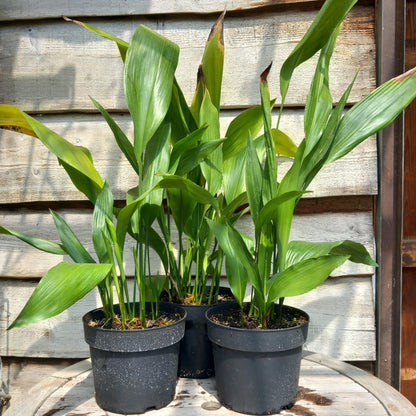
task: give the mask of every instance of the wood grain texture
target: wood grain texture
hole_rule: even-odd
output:
[[[366,246],[370,253],[374,252],[372,233],[372,214],[368,212],[359,213],[332,213],[295,216],[291,238],[295,240],[322,241],[334,241],[348,239],[360,242]],[[12,237],[2,235],[0,239],[0,278],[39,278],[52,266],[63,260],[70,260],[65,257],[41,252],[30,246]],[[20,211],[14,212],[0,211],[0,222],[2,226],[55,241],[57,241],[57,236],[52,219],[48,212],[37,211],[33,212]],[[93,253],[91,237],[91,211],[61,210],[57,212],[65,219],[88,250]],[[355,263],[347,262],[333,273],[337,276],[344,275],[368,275],[374,272],[372,267]],[[125,251],[126,271],[129,275],[133,275],[133,261],[131,255],[131,241],[127,239]],[[253,235],[252,223],[247,217],[243,217],[238,224],[239,229],[249,235]],[[157,256],[153,254],[151,257],[153,274],[163,273],[163,268]],[[174,231],[172,239],[175,249],[177,238]]]
[[[372,279],[368,277],[343,277],[329,280],[313,291],[299,297],[287,299],[287,303],[305,310],[311,317],[310,329],[306,348],[311,351],[318,350],[324,353],[343,360],[366,361],[375,359],[375,342],[374,309],[372,298]],[[88,356],[88,345],[83,341],[81,318],[83,314],[99,305],[98,294],[94,292],[89,294],[80,301],[58,316],[45,321],[22,328],[4,331],[17,315],[34,289],[36,283],[13,280],[0,280],[0,350],[3,356],[82,358]]]
[[[18,105],[23,110],[36,112],[78,110],[93,110],[88,96],[92,96],[108,109],[125,109],[122,81],[122,64],[117,48],[113,43],[85,30],[77,25],[60,20],[40,21],[24,21],[3,25],[0,31],[2,50],[0,89],[0,101]],[[274,11],[241,17],[230,16],[226,18],[224,33],[225,51],[224,78],[221,103],[225,107],[243,107],[259,103],[259,76],[272,60],[274,64],[269,78],[272,97],[278,95],[278,72],[282,63],[310,25],[316,12],[312,10],[294,12],[284,10],[279,12]],[[358,77],[349,100],[354,103],[375,87],[375,49],[373,7],[356,6],[346,20],[333,56],[330,74],[334,100],[338,99],[359,69]],[[190,103],[195,86],[197,70],[208,34],[215,18],[194,16],[185,18],[164,16],[155,18],[138,16],[133,18],[88,20],[94,25],[125,40],[130,40],[137,25],[143,23],[179,44],[182,48],[176,77]],[[314,60],[304,64],[295,72],[286,102],[290,105],[302,105],[305,101],[308,87],[314,71]]]
[[[84,195],[75,188],[54,156],[37,139],[1,129],[0,134],[0,204],[36,201],[60,201],[85,199]],[[62,115],[57,116],[45,115],[37,119],[74,144],[81,145],[90,149],[96,166],[102,177],[108,180],[116,199],[124,199],[126,191],[136,185],[137,178],[133,170],[117,146],[109,128],[100,115],[82,115],[78,114],[70,117]],[[377,193],[377,153],[375,137],[371,137],[346,157],[324,168],[310,186],[311,193],[305,194],[307,198],[314,197],[354,195],[373,195]],[[299,144],[303,137],[303,111],[294,109],[286,112],[281,122],[281,129]],[[129,137],[133,137],[133,128],[129,115],[115,115],[115,119]],[[224,111],[221,120],[221,133],[224,138],[230,121],[240,112]],[[279,178],[287,171],[292,163],[290,159],[280,158]]]
[[[82,0],[73,0],[62,4],[51,0],[39,0],[34,3],[29,0],[14,0],[10,2],[5,0],[2,6],[2,12],[0,16],[0,21],[16,20],[21,19],[36,19],[58,17],[63,15],[68,16],[114,16],[162,14],[171,14],[194,13],[200,14],[213,13],[220,13],[224,10],[231,11],[240,11],[275,6],[295,4],[301,4],[316,3],[316,0],[205,0],[201,2],[190,0],[160,0],[156,1],[152,0],[143,0],[139,1],[131,0],[100,0],[100,7],[98,12],[95,2],[86,2]]]

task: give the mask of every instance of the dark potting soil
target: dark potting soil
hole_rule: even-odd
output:
[[[245,304],[243,309],[231,309],[216,313],[211,315],[210,318],[213,322],[226,326],[237,328],[254,329],[264,329],[259,319],[253,315],[249,315],[249,306]],[[281,329],[299,326],[307,322],[307,319],[297,310],[283,308],[282,320],[277,320],[277,312],[275,315],[275,319],[268,319],[266,329]]]
[[[186,293],[182,302],[180,299],[173,298],[172,301],[174,303],[188,305],[208,305],[208,296],[204,297],[201,302],[195,300],[193,293]],[[212,301],[211,304],[217,304],[231,302],[235,302],[234,296],[230,293],[219,293],[216,302]],[[162,293],[161,298],[162,301],[169,301],[167,293]]]
[[[183,317],[177,314],[162,312],[158,318],[153,319],[150,313],[146,313],[146,326],[144,326],[139,318],[135,317],[129,320],[125,324],[125,328],[123,328],[121,320],[120,315],[115,315],[113,320],[109,320],[105,318],[98,320],[91,320],[89,323],[90,326],[104,328],[102,329],[125,330],[131,330],[148,328],[163,327],[174,323],[180,320]]]

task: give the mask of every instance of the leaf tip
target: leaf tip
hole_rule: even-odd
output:
[[[226,12],[226,10],[224,10],[214,24],[211,29],[211,31],[208,38],[208,42],[217,34],[219,34],[219,40],[222,45],[224,45],[223,32],[223,25]]]
[[[273,62],[271,62],[268,67],[264,70],[260,76],[261,83],[262,82],[267,82],[267,78],[271,69]]]
[[[403,81],[408,78],[409,78],[416,74],[416,67],[414,67],[406,72],[394,78],[393,77],[393,81],[399,82]]]

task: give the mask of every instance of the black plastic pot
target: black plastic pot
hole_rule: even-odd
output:
[[[205,314],[213,305],[187,305],[181,304],[181,307],[187,312],[185,335],[180,343],[179,367],[178,374],[180,377],[201,379],[210,377],[214,375],[214,368],[212,346],[207,334],[207,328]],[[225,295],[232,296],[231,289],[222,287],[218,290],[220,294]]]
[[[217,390],[220,402],[226,407],[238,412],[252,414],[267,414],[278,413],[282,408],[291,406],[295,401],[298,388],[302,348],[307,336],[309,317],[306,313],[295,308],[284,306],[284,310],[292,309],[296,311],[307,319],[306,323],[295,327],[283,329],[268,329],[264,330],[232,328],[211,321],[210,317],[221,311],[235,307],[227,304],[212,307],[206,312],[208,335],[213,345],[213,350]]]
[[[177,305],[160,304],[161,311],[177,314],[182,318],[177,323],[163,327],[135,330],[113,330],[94,327],[87,324],[93,319],[99,319],[104,316],[101,308],[88,312],[83,318],[85,340],[89,344],[91,357],[95,391],[95,396],[98,406],[107,411],[123,414],[133,414],[142,413],[150,409],[158,409],[164,407],[173,399],[176,387],[180,339],[184,336],[186,312]]]

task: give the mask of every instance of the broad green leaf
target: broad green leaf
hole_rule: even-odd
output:
[[[301,189],[306,189],[326,162],[330,150],[333,143],[333,140],[344,110],[346,104],[356,78],[356,75],[353,80],[347,88],[333,111],[332,112],[320,138],[308,155],[302,159],[302,174],[300,183]]]
[[[196,206],[198,202],[193,198],[192,198],[186,187],[181,189],[172,187],[167,190],[168,205],[172,213],[172,215],[179,233],[182,234],[184,231],[186,223],[189,221]]]
[[[92,238],[95,250],[101,263],[110,262],[111,255],[113,254],[108,252],[107,244],[105,240],[110,241],[111,239],[107,224],[107,219],[112,219],[113,215],[114,199],[107,182],[106,182],[101,192],[98,196],[94,208],[92,226]]]
[[[260,233],[262,228],[268,223],[276,219],[277,208],[282,204],[287,201],[289,201],[299,197],[305,193],[301,191],[293,191],[278,196],[269,201],[266,205],[262,208],[257,217],[254,221],[256,234]]]
[[[89,151],[81,146],[76,146],[66,140],[30,116],[20,110],[16,107],[8,105],[0,105],[0,119],[1,127],[13,128],[12,122],[18,131],[29,134],[36,137],[58,158],[59,162],[63,165],[75,186],[89,198],[93,202],[103,186],[104,182],[94,166]]]
[[[341,240],[343,241],[329,242],[319,242],[297,241],[290,241],[287,254],[287,265],[290,266],[306,259],[318,257],[326,255],[348,255],[350,261],[357,263],[365,264],[376,267],[377,265],[371,257],[366,248],[362,244],[349,240]]]
[[[171,134],[170,124],[163,122],[153,137],[148,143],[145,150],[143,168],[143,179],[140,184],[140,193],[153,189],[160,179],[157,175],[167,173],[169,168],[170,148],[170,132]],[[148,212],[144,221],[149,225],[153,222],[156,216],[155,210],[151,206],[161,206],[163,199],[163,190],[158,189],[151,192],[146,199],[146,204],[149,204],[151,213]]]
[[[126,235],[129,230],[131,226],[132,218],[137,212],[143,204],[144,201],[150,192],[154,190],[149,190],[138,196],[134,199],[130,199],[127,201],[127,205],[120,210],[117,215],[117,222],[116,229],[117,241],[120,248],[122,251],[124,246]]]
[[[218,140],[212,140],[208,142],[202,142],[197,145],[197,147],[190,149],[185,153],[182,156],[174,175],[182,176],[188,174],[192,170],[200,166],[202,162],[206,160],[211,156],[213,152],[218,150],[221,145],[224,141],[222,138]]]
[[[350,256],[342,256],[328,255],[315,258],[307,259],[293,265],[285,270],[268,281],[268,302],[273,302],[281,298],[292,296],[297,296],[308,292],[315,288],[328,278],[332,271],[343,264]]]
[[[206,88],[200,109],[199,120],[200,125],[206,125],[208,126],[202,137],[202,142],[208,142],[220,139],[219,111],[213,104],[209,93]],[[207,188],[214,196],[220,188],[222,183],[222,148],[217,148],[212,151],[200,165],[204,177],[207,183]]]
[[[223,146],[223,158],[224,162],[246,147],[248,134],[250,133],[252,137],[256,137],[263,125],[263,114],[261,106],[256,106],[245,110],[233,119],[229,125],[226,134],[226,139]],[[271,104],[273,107],[274,101]]]
[[[304,156],[307,156],[319,140],[326,125],[332,109],[332,97],[329,88],[329,65],[335,44],[341,25],[334,32],[327,44],[322,48],[310,89],[308,95],[305,109],[304,120],[304,125],[306,145]]]
[[[208,224],[215,236],[226,257],[226,262],[228,257],[234,257],[245,271],[246,276],[256,290],[263,294],[263,286],[256,263],[255,262],[253,256],[241,234],[227,223],[209,220],[207,219]]]
[[[47,319],[57,315],[65,310],[79,300],[105,279],[111,270],[111,264],[82,264],[62,262],[56,266],[52,267],[42,278],[26,304],[14,322],[10,325],[8,329],[20,327]]]
[[[207,128],[206,124],[200,128],[187,135],[176,142],[173,146],[170,157],[170,161],[169,172],[173,174],[177,174],[178,176],[182,176],[182,173],[177,173],[177,169],[182,169],[180,162],[181,158],[182,158],[192,150],[196,148],[202,137],[202,136]]]
[[[282,65],[280,73],[280,91],[283,103],[285,100],[291,78],[294,71],[299,65],[306,61],[327,44],[333,33],[342,22],[357,0],[327,0],[323,5],[318,14],[315,18],[308,30]]]
[[[223,169],[222,167],[223,175],[223,187],[225,198],[228,204],[240,195],[245,191],[245,179],[246,153],[246,149],[244,148],[239,151],[240,152],[235,153],[230,157],[223,161]],[[247,142],[247,136],[246,139]]]
[[[4,104],[0,104],[0,126],[1,128],[10,130],[35,137],[37,138],[37,135],[31,125],[27,121],[22,112],[16,107],[12,105]]]
[[[348,153],[369,136],[379,131],[391,123],[416,97],[416,67],[411,70],[401,75],[386,82],[370,93],[356,104],[345,114],[340,123],[335,136],[334,141],[327,163],[337,160]]]
[[[134,147],[136,160],[140,160],[146,145],[153,136],[165,117],[170,105],[174,80],[174,74],[178,62],[179,48],[176,44],[170,41],[159,34],[141,24],[136,30],[127,52],[124,71],[124,88],[127,105],[134,123]]]
[[[249,203],[251,215],[255,222],[261,209],[262,205],[263,171],[252,141],[251,135],[249,133],[247,140],[247,152],[245,168],[245,179],[247,196]]]
[[[145,276],[145,284],[146,302],[158,302],[161,294],[163,290],[167,284],[167,276]]]
[[[289,136],[282,131],[278,129],[277,134],[275,129],[270,130],[272,133],[274,148],[276,155],[284,156],[293,158],[295,156],[297,148],[296,144],[292,140]]]
[[[187,104],[182,91],[176,79],[174,79],[171,102],[168,112],[165,119],[170,122],[172,126],[172,143],[175,144],[179,140],[187,136],[195,130],[197,129],[197,125]]]
[[[207,223],[214,234],[222,249],[225,255],[225,261],[227,277],[227,281],[229,282],[231,291],[241,306],[243,302],[248,279],[247,278],[247,274],[243,265],[239,259],[240,259],[231,242],[228,233],[229,227],[225,224],[207,219]]]
[[[59,237],[66,252],[75,262],[80,263],[95,263],[95,261],[88,252],[76,236],[72,230],[69,226],[61,216],[52,210],[50,211],[54,221]]]
[[[54,242],[33,236],[0,226],[0,234],[8,235],[13,236],[30,245],[39,250],[49,253],[59,255],[66,255],[68,254],[65,250],[63,246]]]
[[[75,23],[105,38],[115,42],[116,43],[120,53],[122,60],[125,61],[127,50],[129,46],[130,45],[126,42],[108,33],[89,24],[84,23],[79,21],[64,17],[65,20]]]
[[[260,75],[260,87],[261,105],[263,112],[264,134],[265,139],[266,159],[264,163],[263,178],[263,201],[266,203],[277,195],[277,173],[276,154],[274,145],[275,141],[272,136],[271,121],[271,113],[272,109],[271,105],[269,88],[267,80],[268,75],[271,68],[271,63],[267,69]]]
[[[91,96],[90,98],[95,106],[100,112],[113,132],[114,137],[117,143],[119,148],[123,153],[137,174],[139,174],[139,170],[138,163],[135,157],[134,150],[133,146],[125,134],[108,112],[94,99]]]
[[[209,92],[214,107],[219,111],[220,107],[220,101],[222,80],[223,70],[224,56],[223,23],[225,14],[225,10],[216,21],[212,28],[206,44],[201,64],[206,86]]]
[[[186,178],[173,175],[162,175],[163,179],[158,183],[157,187],[161,189],[179,189],[187,191],[194,200],[199,203],[208,205],[213,207],[217,212],[219,208],[217,199],[213,196],[205,189],[199,186],[193,182]]]

